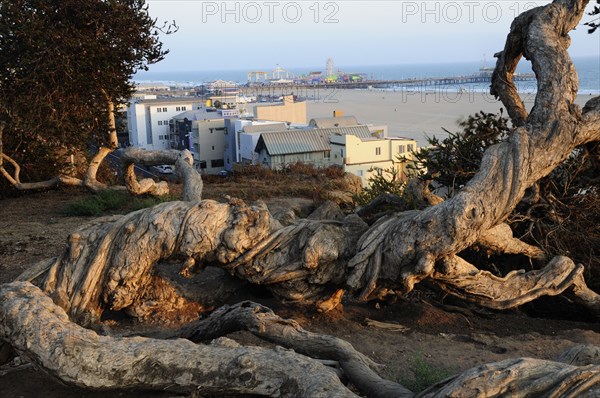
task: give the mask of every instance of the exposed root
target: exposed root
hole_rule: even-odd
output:
[[[182,393],[199,392],[203,394],[253,394],[269,396],[304,397],[356,397],[353,393],[343,386],[334,372],[317,361],[282,348],[268,349],[257,347],[243,347],[228,339],[219,339],[208,345],[196,344],[184,339],[165,340],[137,337],[118,338],[98,335],[71,322],[66,313],[38,288],[26,282],[14,282],[0,286],[0,340],[8,341],[17,352],[64,382],[86,388],[99,389],[117,388],[122,389],[132,388],[170,391]]]
[[[521,270],[511,272],[504,277],[498,277],[487,271],[481,271],[476,268],[458,256],[452,256],[443,260],[442,269],[438,270],[432,275],[431,280],[445,291],[451,294],[486,307],[501,310],[513,308],[545,295],[551,296],[560,294],[571,287],[578,290],[582,303],[588,306],[592,311],[596,310],[599,295],[588,289],[584,293],[584,287],[579,287],[582,282],[583,266],[574,264],[569,258],[558,256],[552,259],[548,265],[542,269],[528,272]],[[587,293],[588,299],[583,298]]]

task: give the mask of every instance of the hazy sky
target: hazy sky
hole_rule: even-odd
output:
[[[327,58],[333,58],[336,66],[453,62],[486,60],[491,66],[494,53],[501,50],[513,18],[523,11],[550,1],[521,1],[517,0],[413,1],[396,0],[380,1],[356,0],[320,1],[211,1],[189,0],[148,0],[151,16],[159,21],[176,21],[179,31],[175,34],[163,37],[164,46],[171,51],[164,61],[152,66],[150,70],[155,72],[232,69],[257,70],[271,70],[278,64],[289,69],[320,66],[324,69]],[[583,25],[572,33],[571,56],[600,56],[600,31],[590,36]],[[586,14],[583,21],[591,19]]]

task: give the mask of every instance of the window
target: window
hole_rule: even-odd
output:
[[[214,160],[211,160],[211,167],[214,168],[220,167],[224,167],[224,160],[222,159],[218,159]]]
[[[381,155],[381,147],[376,147],[376,155]]]
[[[212,150],[214,151],[215,150],[215,146],[212,146]]]
[[[405,153],[406,149],[405,150],[405,145],[399,145],[398,148],[398,153],[401,154]]]
[[[358,170],[357,173],[358,176],[362,177],[363,175],[363,170]]]
[[[332,151],[324,151],[323,156],[324,159],[330,159],[330,152]]]
[[[304,153],[304,161],[310,161],[310,153]]]
[[[186,111],[186,106],[182,106],[181,109],[182,111]]]
[[[167,112],[167,108],[165,107],[161,108],[163,109],[163,112]]]
[[[160,119],[158,122],[159,127],[160,126],[164,125],[163,124],[163,123]]]
[[[163,125],[169,125],[169,121],[168,120],[164,120],[163,123]]]
[[[176,107],[176,111],[181,111],[181,107]]]
[[[162,108],[157,108],[157,112],[162,112]]]
[[[414,151],[414,145],[412,144],[408,144],[407,147],[408,151],[410,152]]]

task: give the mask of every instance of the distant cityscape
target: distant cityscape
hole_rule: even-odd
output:
[[[393,167],[402,174],[414,150],[418,150],[416,140],[402,137],[401,131],[388,132],[388,125],[362,123],[353,115],[344,115],[343,105],[325,117],[307,119],[307,100],[312,98],[310,93],[320,88],[387,89],[453,85],[457,87],[473,83],[489,86],[493,67],[481,67],[470,74],[422,78],[376,79],[364,72],[347,72],[335,67],[333,59],[329,57],[324,64],[324,70],[314,70],[304,74],[296,75],[277,65],[272,71],[247,71],[245,83],[229,80],[216,80],[199,84],[170,84],[162,82],[143,82],[137,84],[137,91],[126,108],[127,133],[120,136],[121,144],[134,146],[150,150],[175,149],[192,151],[198,171],[208,174],[227,174],[247,165],[257,164],[276,169],[295,162],[307,162],[319,167],[336,165],[360,177],[365,185],[372,174]],[[534,74],[525,72],[516,75],[517,83],[535,80]],[[596,78],[593,74],[584,75],[583,79]],[[168,171],[172,168],[163,168],[158,171]]]
[[[126,108],[128,133],[121,137],[122,145],[130,145],[149,150],[175,149],[179,150],[188,149],[193,153],[195,166],[201,173],[225,175],[245,166],[258,164],[275,169],[283,168],[287,164],[301,162],[320,167],[337,166],[360,177],[364,186],[373,174],[394,167],[400,176],[405,174],[407,161],[418,148],[414,139],[389,136],[387,125],[362,124],[354,115],[345,115],[341,109],[326,117],[307,119],[306,99],[292,94],[275,97],[268,95],[250,96],[245,94],[244,88],[235,82],[218,80],[199,87],[175,88],[159,84],[141,84]],[[366,78],[362,74],[333,73],[333,60],[328,59],[326,74],[316,72],[300,77],[301,81],[313,84],[317,82],[362,81]],[[271,72],[249,72],[252,83],[277,84],[299,82],[280,67]],[[171,168],[161,167],[158,172],[169,172]]]

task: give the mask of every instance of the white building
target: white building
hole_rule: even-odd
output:
[[[144,99],[130,101],[127,111],[127,118],[129,134],[129,141],[131,145],[149,150],[160,150],[170,148],[169,133],[170,135],[169,121],[175,116],[189,110],[200,109],[203,103],[197,98],[193,97],[184,97],[182,98]]]
[[[170,147],[177,150],[189,149],[193,154],[196,167],[203,173],[215,174],[224,169],[226,162],[231,162],[229,151],[227,150],[230,132],[225,121],[230,118],[235,118],[238,114],[236,109],[225,110],[201,108],[201,109],[187,111],[174,116],[170,122]]]
[[[226,125],[230,133],[228,137],[227,152],[229,153],[225,157],[226,161],[229,158],[231,162],[226,164],[226,170],[233,171],[233,163],[242,163],[242,152],[241,135],[245,132],[251,133],[260,132],[261,128],[260,126],[265,126],[275,124],[281,127],[283,123],[275,121],[261,120],[239,119],[230,118],[229,120],[226,120]],[[254,147],[258,139],[258,136],[254,141]],[[282,128],[278,128],[280,131]]]

